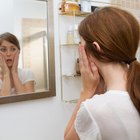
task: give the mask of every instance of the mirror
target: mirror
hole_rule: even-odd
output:
[[[0,30],[0,34],[1,34],[5,32],[9,32],[15,35],[17,38],[20,44],[20,50],[18,66],[19,67],[23,69],[30,69],[33,73],[35,77],[35,92],[17,94],[5,96],[0,96],[0,104],[21,101],[34,99],[55,96],[55,74],[54,51],[54,46],[53,23],[53,0],[3,0],[2,2],[1,0],[0,11],[1,9],[0,16],[0,23],[1,21]]]

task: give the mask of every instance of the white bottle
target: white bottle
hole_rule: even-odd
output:
[[[80,40],[79,34],[78,31],[78,24],[75,24],[74,27],[74,42],[75,44],[79,44]]]
[[[67,32],[67,44],[74,44],[74,32],[72,26],[73,25],[70,25]]]

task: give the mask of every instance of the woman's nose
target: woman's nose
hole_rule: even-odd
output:
[[[11,56],[11,50],[7,50],[6,54],[9,56],[10,54]]]

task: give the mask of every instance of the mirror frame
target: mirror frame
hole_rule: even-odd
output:
[[[26,93],[21,94],[17,95],[3,96],[0,97],[0,104],[10,103],[15,102],[31,100],[43,98],[48,97],[56,96],[55,79],[55,64],[54,47],[54,22],[52,16],[53,18],[53,0],[37,0],[39,1],[43,1],[47,2],[48,5],[47,8],[48,11],[47,12],[48,21],[47,21],[49,29],[48,27],[47,29],[48,33],[48,37],[49,55],[48,57],[49,61],[49,90],[44,91],[40,92]]]

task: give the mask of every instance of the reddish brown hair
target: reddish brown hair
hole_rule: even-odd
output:
[[[6,32],[0,35],[0,46],[4,40],[9,42],[13,44],[20,50],[20,45],[18,40],[16,36],[8,32]]]
[[[140,27],[139,23],[133,15],[126,11],[115,7],[104,7],[96,11],[84,19],[80,24],[79,29],[79,33],[83,38],[86,42],[86,50],[99,60],[103,62],[117,62],[130,64],[127,76],[127,89],[130,95],[132,101],[140,114],[140,63],[137,61],[133,61],[133,63],[129,63],[134,59],[135,59],[136,52],[138,48],[140,37]],[[102,52],[95,49],[97,48],[92,46],[94,41],[98,42],[98,43],[103,51]]]

